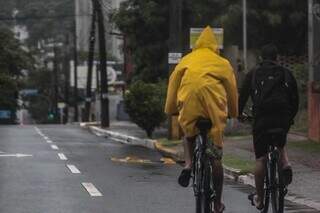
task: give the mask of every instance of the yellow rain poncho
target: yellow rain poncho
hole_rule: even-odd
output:
[[[210,27],[206,27],[201,34],[196,43],[191,53],[182,58],[180,62],[176,67],[170,77],[167,95],[165,110],[166,114],[172,114],[179,113],[178,121],[183,131],[188,138],[194,136],[199,132],[195,126],[196,122],[199,117],[210,118],[213,124],[213,127],[209,134],[213,139],[215,146],[223,147],[223,134],[228,114],[232,117],[237,117],[238,113],[238,105],[237,107],[238,96],[236,82],[233,70],[229,62],[225,59],[218,55],[219,51],[217,42],[213,32]]]

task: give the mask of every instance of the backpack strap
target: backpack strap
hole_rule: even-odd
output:
[[[260,64],[256,66],[257,67],[253,69],[252,73],[251,84],[251,88],[255,95],[257,94],[257,88],[258,90],[257,85],[256,78],[257,72],[261,65]]]
[[[290,71],[288,69],[284,68],[283,67],[284,77],[284,84],[288,89],[290,85],[290,83],[291,78]]]

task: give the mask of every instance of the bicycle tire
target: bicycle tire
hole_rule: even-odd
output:
[[[266,169],[265,184],[264,193],[265,191],[264,196],[264,207],[262,211],[261,209],[261,213],[268,213],[270,200],[270,186],[268,166],[265,167],[267,167]]]
[[[279,180],[279,184],[278,188],[279,192],[278,203],[279,207],[278,205],[278,213],[283,213],[284,211],[284,204],[285,190],[285,186],[282,174],[281,168],[279,167],[279,163],[277,160],[277,169]]]
[[[273,154],[275,155],[272,160],[270,166],[270,175],[271,193],[271,197],[272,209],[273,213],[283,213],[284,205],[284,198],[283,187],[281,183],[281,174],[278,163],[278,152],[274,152]]]
[[[196,197],[196,212],[199,213],[212,213],[212,205],[210,188],[211,180],[211,172],[209,166],[210,165],[203,165],[203,171],[202,169],[204,179],[202,181],[200,190]]]

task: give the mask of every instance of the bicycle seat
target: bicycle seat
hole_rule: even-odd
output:
[[[210,128],[211,130],[212,124],[211,120],[203,118],[201,118],[199,119],[198,120],[196,124],[197,128],[201,131],[208,131]]]

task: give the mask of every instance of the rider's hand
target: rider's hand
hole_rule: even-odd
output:
[[[248,116],[246,113],[242,113],[242,114],[237,117],[239,118],[237,118],[239,122],[245,122],[247,120]]]

